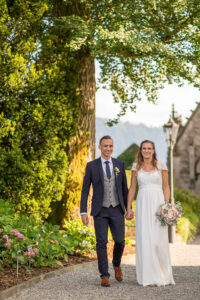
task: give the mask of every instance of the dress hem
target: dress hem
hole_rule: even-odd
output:
[[[144,287],[154,285],[157,287],[169,285],[175,285],[175,284],[174,280],[173,282],[159,283],[154,282],[144,283],[139,283],[138,281],[138,284]]]

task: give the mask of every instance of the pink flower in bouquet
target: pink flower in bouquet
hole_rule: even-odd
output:
[[[173,217],[173,212],[169,211],[168,215],[168,219],[174,218]]]
[[[176,217],[177,215],[177,211],[173,211],[173,216]]]
[[[157,209],[156,215],[158,219],[161,223],[162,226],[171,225],[175,225],[177,222],[178,217],[181,217],[182,215],[182,210],[181,205],[180,203],[170,204],[172,203],[167,203],[162,205]]]
[[[163,214],[162,213],[162,209],[163,208],[159,207],[157,213],[159,215]]]

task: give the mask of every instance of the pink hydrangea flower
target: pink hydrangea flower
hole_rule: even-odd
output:
[[[9,239],[8,235],[3,235],[3,239],[8,240]]]
[[[14,230],[10,230],[10,234],[16,235],[15,234],[19,232],[15,229]]]
[[[11,248],[11,244],[8,242],[3,245],[9,249]]]
[[[24,252],[24,255],[28,257],[30,260],[30,258],[35,256],[35,255],[39,253],[39,249],[37,248],[35,248],[32,250]]]
[[[28,257],[29,258],[33,257],[35,254],[31,251],[26,251],[28,252],[24,252],[24,255]]]
[[[21,239],[24,239],[24,235],[20,233],[18,233],[17,237]]]
[[[34,248],[33,251],[36,255],[37,254],[39,253],[39,249],[38,248]]]

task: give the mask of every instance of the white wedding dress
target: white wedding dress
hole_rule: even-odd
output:
[[[148,172],[144,171],[141,169],[138,171],[137,178],[139,189],[136,201],[136,273],[138,284],[145,286],[153,284],[158,286],[170,284],[175,284],[173,277],[171,265],[168,238],[168,226],[161,226],[160,223],[155,214],[159,206],[165,202],[162,187],[162,170],[167,170],[165,163],[158,162],[158,169]],[[136,171],[136,163],[134,163],[132,167],[132,171]]]

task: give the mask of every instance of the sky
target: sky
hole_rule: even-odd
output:
[[[187,120],[186,118],[191,115],[191,110],[195,109],[197,105],[197,102],[200,102],[200,91],[197,89],[186,83],[183,87],[179,87],[175,84],[171,85],[166,85],[166,87],[159,92],[159,99],[156,105],[147,101],[148,100],[144,99],[137,104],[136,113],[128,111],[125,116],[121,117],[120,121],[123,122],[127,121],[131,123],[138,124],[142,123],[148,126],[157,127],[163,126],[163,124],[168,122],[170,113],[171,113],[173,103],[175,107],[175,111],[182,116],[183,124],[185,124]],[[120,110],[120,107],[118,103],[113,103],[112,95],[110,91],[99,88],[96,93],[96,117],[105,118],[115,118]],[[97,68],[97,74],[98,72],[98,66]]]

